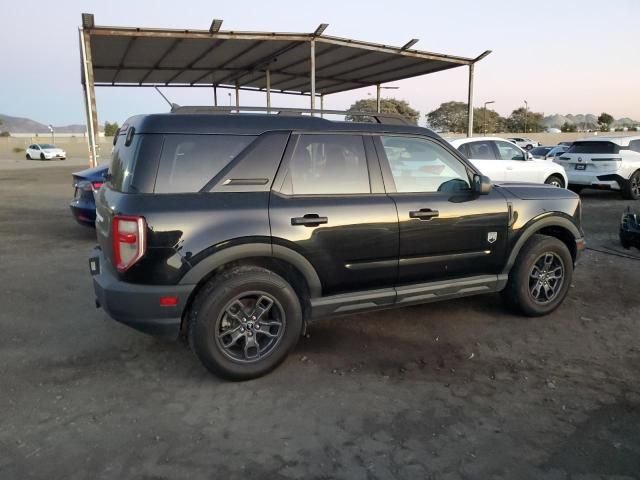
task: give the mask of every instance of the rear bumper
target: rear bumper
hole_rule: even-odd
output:
[[[83,225],[90,226],[95,226],[96,208],[95,203],[82,201],[82,199],[74,199],[69,205],[71,212],[73,216],[77,222]]]
[[[115,320],[147,334],[177,338],[180,332],[182,314],[195,285],[140,285],[120,281],[105,263],[101,248],[94,248],[89,260],[90,270],[92,275],[97,307],[102,307],[109,316]],[[177,297],[177,302],[176,306],[160,306],[160,297]]]
[[[602,188],[616,190],[621,190],[626,182],[626,179],[616,173],[603,173],[595,175],[591,172],[586,171],[566,170],[566,172],[570,185],[574,185],[589,186],[595,188]]]

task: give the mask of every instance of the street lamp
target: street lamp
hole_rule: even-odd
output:
[[[525,135],[527,132],[527,123],[528,107],[528,103],[525,99],[524,101],[525,105],[525,115],[524,130]]]
[[[495,101],[486,101],[488,102],[484,102],[483,121],[483,134],[486,135],[486,121],[487,105],[495,103]]]

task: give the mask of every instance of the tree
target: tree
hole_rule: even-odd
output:
[[[575,132],[577,131],[577,127],[575,124],[567,122],[565,122],[561,127],[561,131],[564,132]]]
[[[104,132],[105,136],[110,137],[112,137],[116,135],[118,131],[119,127],[118,123],[116,122],[113,123],[105,122],[104,128]]]
[[[391,113],[401,115],[412,123],[416,124],[420,114],[419,111],[413,109],[406,101],[393,98],[381,98],[381,113]],[[376,112],[377,108],[376,99],[365,98],[357,101],[349,107],[348,111],[359,111]],[[374,119],[369,117],[346,115],[344,119],[348,121],[369,122],[374,122]]]
[[[544,116],[542,113],[527,111],[524,107],[520,107],[512,112],[506,121],[508,132],[541,132],[545,130],[545,127],[543,122]]]
[[[474,121],[473,127],[474,133],[482,134],[486,132],[488,134],[504,132],[506,120],[495,111],[490,109],[485,110],[484,108],[474,108]],[[466,133],[466,124],[464,130]]]
[[[437,109],[430,112],[426,115],[428,125],[432,128],[439,131],[446,131],[456,133],[463,133],[467,131],[468,117],[467,104],[463,102],[450,101],[441,104]]]
[[[614,120],[612,116],[607,113],[602,112],[598,119],[598,124],[599,124],[602,131],[609,131],[610,127]]]

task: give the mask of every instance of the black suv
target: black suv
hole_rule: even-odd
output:
[[[494,185],[448,143],[429,130],[415,126],[379,123],[338,122],[311,116],[226,113],[167,113],[132,117],[123,126],[115,143],[109,177],[97,196],[96,230],[99,244],[89,261],[98,303],[113,318],[146,333],[186,337],[206,368],[227,378],[246,379],[262,375],[281,363],[313,318],[415,304],[491,292],[502,292],[507,305],[529,316],[543,315],[555,309],[567,295],[577,254],[584,247],[579,196],[565,189],[533,184]]]

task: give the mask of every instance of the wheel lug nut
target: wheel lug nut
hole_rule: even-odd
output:
[[[242,328],[241,327],[240,332],[244,332],[245,330],[246,329]]]
[[[253,333],[252,332],[248,332],[248,336],[251,337],[253,336]]]
[[[255,328],[258,329],[260,329],[260,324],[256,324]]]

